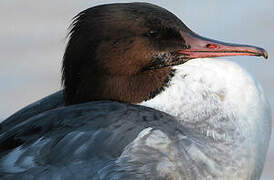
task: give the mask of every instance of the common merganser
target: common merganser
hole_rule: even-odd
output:
[[[258,47],[225,43],[202,37],[193,32],[179,19],[175,15],[163,8],[149,3],[119,3],[96,6],[85,10],[77,15],[73,22],[67,47],[63,59],[62,78],[64,89],[24,108],[0,124],[0,179],[158,179],[259,179],[263,168],[271,131],[271,118],[270,107],[259,84],[248,73],[232,62],[207,58],[211,57],[247,55],[267,57],[267,51]]]

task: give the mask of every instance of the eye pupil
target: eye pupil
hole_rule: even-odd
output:
[[[149,30],[148,35],[151,37],[157,37],[158,35],[158,31],[156,30]]]
[[[150,34],[154,34],[157,33],[156,30],[150,30],[149,32]]]

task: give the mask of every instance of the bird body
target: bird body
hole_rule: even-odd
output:
[[[266,50],[252,46],[230,44],[204,38],[194,33],[181,22],[176,16],[164,9],[147,3],[122,3],[94,7],[81,12],[74,21],[63,63],[63,76],[64,90],[56,93],[28,106],[1,123],[0,128],[0,179],[63,179],[259,179],[262,171],[271,131],[271,110],[260,85],[247,73],[234,63],[217,59],[205,59],[205,57],[214,57],[232,55],[267,56]]]
[[[195,160],[198,164],[202,163],[213,174],[221,175],[223,179],[257,179],[256,175],[261,173],[263,165],[257,162],[264,162],[264,158],[261,155],[266,153],[271,132],[271,109],[260,85],[251,76],[235,63],[218,59],[214,60],[210,59],[196,59],[176,67],[175,75],[170,83],[170,87],[154,98],[141,104],[167,113],[174,116],[179,122],[191,132],[192,146],[188,151],[190,158]]]

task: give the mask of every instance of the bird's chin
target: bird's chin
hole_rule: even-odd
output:
[[[186,56],[188,55],[181,54],[176,51],[173,51],[169,52],[164,52],[158,53],[152,56],[150,63],[142,70],[152,70],[165,68],[179,65],[183,64],[191,59]]]

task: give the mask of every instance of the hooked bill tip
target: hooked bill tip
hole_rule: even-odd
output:
[[[268,59],[268,54],[266,50],[265,49],[256,47],[258,54],[258,56],[262,56],[266,59]]]
[[[264,49],[263,54],[262,56],[266,59],[268,59],[268,55],[267,50],[266,52]]]

